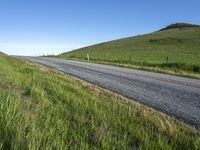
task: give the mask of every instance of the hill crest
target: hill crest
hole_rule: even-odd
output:
[[[0,55],[6,55],[6,54],[0,51]]]
[[[189,27],[200,27],[200,25],[191,24],[187,23],[174,23],[170,25],[169,25],[166,27],[159,30],[160,31],[171,29],[179,29]]]

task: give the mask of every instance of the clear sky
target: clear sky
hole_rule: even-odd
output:
[[[0,51],[10,54],[21,55],[56,54],[74,49],[80,47],[115,39],[151,32],[176,22],[184,22],[196,24],[200,24],[200,0],[0,0]]]

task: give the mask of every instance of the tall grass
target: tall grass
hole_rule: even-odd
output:
[[[148,108],[111,92],[103,90],[97,87],[53,71],[49,69],[31,63],[5,56],[0,56],[0,149],[155,149],[196,149],[200,148],[200,137],[199,133],[176,120],[170,117]]]

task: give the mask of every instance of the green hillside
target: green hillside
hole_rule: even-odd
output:
[[[182,75],[190,76],[188,72],[199,74],[200,70],[200,26],[187,24],[183,23],[173,24],[156,32],[148,34],[131,37],[113,41],[103,43],[78,49],[67,53],[62,54],[58,57],[66,59],[67,58],[74,59],[87,60],[87,54],[89,54],[90,60],[102,63],[107,63],[117,65],[132,67],[140,68],[154,71],[167,72],[176,74],[176,72],[186,72]]]
[[[6,55],[6,54],[0,51],[0,55]]]

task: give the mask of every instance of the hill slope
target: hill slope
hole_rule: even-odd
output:
[[[0,51],[0,55],[6,55],[6,54]]]
[[[173,24],[159,31],[148,34],[132,37],[122,39],[103,43],[78,49],[67,53],[62,54],[58,57],[62,58],[66,58],[87,59],[87,54],[89,54],[90,60],[95,61],[107,63],[118,64],[124,64],[142,66],[148,66],[168,69],[171,70],[181,70],[189,72],[194,72],[199,73],[200,71],[200,27],[195,25],[185,24]]]

